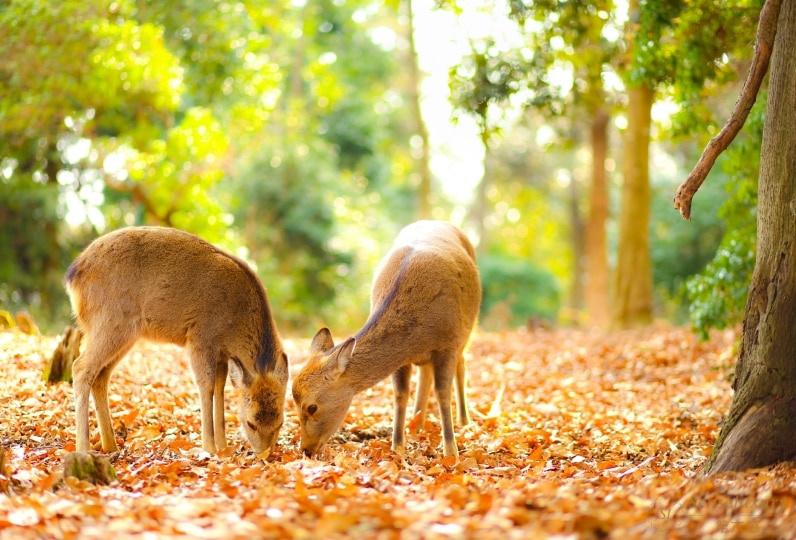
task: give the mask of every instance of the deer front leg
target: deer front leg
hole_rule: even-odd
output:
[[[213,414],[214,438],[216,449],[220,451],[226,448],[225,423],[224,396],[224,391],[228,370],[228,365],[226,361],[222,361],[217,366],[215,381],[215,386],[213,396],[214,401],[213,406]]]
[[[203,449],[211,453],[216,453],[216,448],[214,437],[213,414],[213,398],[217,363],[214,357],[201,351],[194,350],[191,355],[191,365],[195,376],[200,398],[202,442]]]
[[[410,364],[398,369],[393,375],[393,383],[395,394],[395,402],[394,421],[392,439],[392,450],[397,453],[403,455],[405,452],[405,445],[404,432],[406,413],[409,395],[409,386],[411,375],[412,365]]]

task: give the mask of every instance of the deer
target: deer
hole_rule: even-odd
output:
[[[174,228],[142,226],[119,229],[95,239],[72,263],[65,276],[65,284],[85,347],[72,366],[76,421],[76,451],[89,452],[89,392],[94,399],[103,453],[118,451],[108,403],[108,384],[113,369],[140,338],[171,343],[187,348],[200,400],[202,449],[213,454],[226,448],[224,408],[224,390],[228,373],[234,386],[239,389],[239,418],[243,435],[258,454],[271,451],[281,429],[288,376],[288,364],[262,282],[244,261],[189,233]]]
[[[321,328],[312,339],[308,360],[293,381],[292,394],[298,411],[302,453],[312,457],[341,426],[355,395],[391,375],[395,394],[391,450],[403,456],[406,450],[404,433],[412,366],[419,365],[420,373],[414,408],[416,416],[424,418],[432,381],[438,402],[444,445],[444,456],[458,460],[458,448],[455,440],[451,407],[452,381],[456,382],[458,422],[463,426],[469,422],[464,351],[476,322],[481,300],[481,285],[473,246],[462,231],[447,222],[425,220],[412,223],[401,230],[389,251],[379,263],[372,283],[370,316],[357,333],[336,346],[328,328]]]

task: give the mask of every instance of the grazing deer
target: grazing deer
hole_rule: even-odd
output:
[[[469,421],[465,392],[465,369],[463,353],[479,312],[481,289],[473,247],[461,231],[448,223],[435,221],[419,221],[404,228],[377,269],[372,287],[371,315],[357,334],[335,347],[328,329],[322,328],[312,339],[310,358],[293,383],[292,392],[299,411],[302,449],[306,455],[313,455],[340,426],[355,394],[392,374],[395,393],[395,410],[392,440],[392,449],[400,454],[405,451],[404,428],[412,364],[419,364],[421,373],[415,405],[415,414],[424,415],[432,376],[439,405],[444,441],[444,455],[458,457],[450,406],[452,379],[456,382],[459,421],[463,425]]]
[[[190,349],[190,362],[199,391],[201,410],[202,447],[212,453],[225,447],[224,388],[229,369],[233,384],[241,390],[239,416],[244,434],[257,453],[273,448],[282,424],[284,398],[288,375],[288,366],[262,283],[243,261],[184,231],[158,227],[132,227],[115,231],[96,239],[80,254],[66,272],[66,286],[76,318],[87,340],[86,349],[73,364],[78,452],[89,451],[88,401],[90,390],[95,403],[103,451],[110,452],[117,450],[108,404],[108,381],[113,368],[139,338],[174,343]]]

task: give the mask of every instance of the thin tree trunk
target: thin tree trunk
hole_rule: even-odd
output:
[[[620,212],[618,258],[614,281],[613,324],[618,328],[650,323],[652,311],[652,281],[649,245],[650,202],[649,165],[650,123],[653,90],[644,84],[630,88],[628,92],[628,125],[623,152],[624,156],[623,181]]]
[[[796,458],[796,135],[793,130],[796,125],[796,51],[796,0],[784,0],[780,13],[771,64],[768,98],[761,152],[758,200],[757,260],[746,306],[741,347],[734,384],[735,394],[729,415],[724,423],[708,467],[710,473],[764,466],[777,462]]]
[[[586,230],[586,306],[590,324],[601,327],[607,325],[610,316],[609,305],[609,273],[607,257],[606,226],[608,215],[608,190],[605,165],[608,145],[608,126],[609,116],[603,109],[597,109],[592,118],[591,134],[592,168],[588,222]]]
[[[421,141],[421,152],[418,162],[418,171],[420,178],[417,194],[417,214],[419,219],[427,219],[431,217],[431,192],[432,176],[430,166],[430,147],[427,127],[422,115],[420,92],[422,83],[422,75],[419,68],[414,32],[413,0],[406,0],[407,10],[407,35],[409,46],[408,56],[409,86],[410,99],[416,132]]]
[[[573,177],[570,182],[570,199],[569,204],[570,216],[571,238],[573,250],[573,272],[570,295],[570,304],[576,321],[579,320],[577,316],[584,306],[584,277],[585,255],[585,225],[581,213],[579,205],[579,192],[576,180]]]

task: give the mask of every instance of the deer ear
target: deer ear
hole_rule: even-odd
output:
[[[325,327],[319,330],[313,338],[311,344],[310,349],[312,353],[324,352],[334,347],[333,339],[330,330]]]
[[[239,387],[247,387],[251,386],[253,380],[251,375],[238,358],[231,358],[228,362],[231,380],[234,386]]]
[[[338,375],[342,375],[348,367],[356,346],[356,340],[352,337],[347,340],[341,345],[337,355],[337,369]]]
[[[272,373],[278,380],[284,384],[286,384],[288,377],[289,372],[288,359],[286,353],[282,352],[278,357],[274,366]]]

